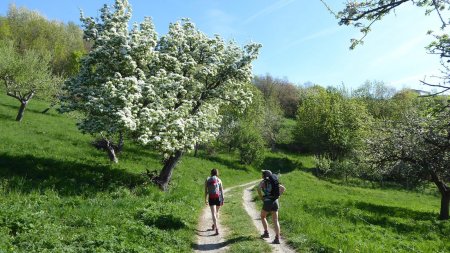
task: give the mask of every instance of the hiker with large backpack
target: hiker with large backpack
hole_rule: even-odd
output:
[[[270,238],[268,230],[268,224],[266,218],[269,213],[271,213],[275,231],[276,235],[273,241],[274,244],[280,244],[280,225],[278,220],[279,200],[280,195],[287,189],[279,183],[277,176],[273,174],[270,170],[262,170],[262,180],[257,188],[258,194],[260,198],[263,202],[263,206],[261,212],[261,218],[262,224],[264,228],[264,232],[261,236],[261,238]]]
[[[222,182],[219,177],[219,173],[217,169],[211,169],[211,176],[206,179],[205,184],[205,203],[210,205],[211,212],[213,221],[212,230],[216,230],[214,236],[219,234],[218,224],[219,212],[220,207],[222,206],[224,202],[223,187]]]

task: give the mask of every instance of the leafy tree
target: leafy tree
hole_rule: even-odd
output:
[[[319,155],[327,155],[333,160],[339,159],[347,157],[362,145],[364,136],[370,122],[370,118],[364,106],[355,100],[350,99],[346,97],[340,92],[332,89],[326,90],[318,86],[310,87],[306,96],[299,108],[297,116],[296,139],[300,144],[309,151]]]
[[[239,117],[237,130],[234,137],[237,148],[239,152],[240,162],[244,164],[253,164],[258,167],[263,161],[265,150],[267,143],[265,139],[265,132],[269,129],[265,129],[267,117],[266,118],[267,104],[263,96],[257,88],[253,86],[251,89],[253,94],[252,102]]]
[[[44,97],[46,93],[52,93],[59,85],[59,79],[53,77],[50,68],[50,57],[47,55],[43,55],[33,50],[26,50],[23,54],[19,54],[15,49],[13,43],[9,41],[0,41],[0,78],[5,86],[7,95],[19,100],[20,106],[16,120],[21,121],[23,117],[25,109],[29,102],[36,94],[41,95]]]
[[[60,22],[48,20],[37,12],[29,10],[25,8],[18,8],[14,5],[10,5],[6,17],[0,17],[0,38],[13,40],[18,51],[23,52],[26,50],[32,49],[44,54],[51,54],[51,69],[54,74],[68,76],[74,74],[78,63],[73,61],[73,54],[82,53],[83,55],[86,51],[81,29],[74,23],[70,22],[67,24]]]
[[[11,28],[7,19],[8,18],[2,17],[0,15],[0,38],[3,40],[10,40],[11,38]]]
[[[450,188],[448,184],[450,180],[450,125],[448,121],[450,114],[449,106],[442,110],[442,106],[437,109],[424,111],[420,111],[415,108],[405,113],[404,118],[398,121],[385,122],[379,129],[379,131],[374,131],[375,135],[369,142],[369,149],[367,149],[367,155],[370,161],[374,163],[374,169],[378,170],[380,174],[387,175],[398,170],[403,175],[409,179],[419,182],[424,181],[431,181],[436,185],[441,195],[441,205],[439,218],[445,220],[449,219]]]
[[[106,4],[101,10],[101,22],[96,23],[93,18],[81,16],[84,28],[84,37],[93,43],[91,51],[82,59],[79,73],[65,82],[64,87],[65,94],[61,100],[61,112],[77,111],[82,112],[84,116],[77,126],[81,131],[101,138],[99,145],[106,150],[111,161],[118,162],[116,152],[120,150],[123,134],[128,131],[136,129],[139,103],[151,103],[140,100],[145,93],[147,100],[152,102],[154,98],[149,95],[153,93],[152,87],[146,84],[147,79],[144,70],[150,62],[156,43],[156,33],[150,19],[146,19],[140,26],[136,25],[129,32],[128,23],[131,16],[131,9],[127,1],[116,1],[113,13]],[[115,139],[119,139],[116,143]]]
[[[261,134],[261,132],[256,129],[252,122],[242,122],[238,130],[237,137],[239,141],[237,144],[237,148],[239,151],[240,162],[243,164],[253,164],[257,167],[261,165],[263,161],[264,155],[266,149],[265,146],[265,142]]]
[[[352,92],[352,96],[362,101],[366,104],[368,111],[374,118],[389,118],[395,113],[394,109],[391,104],[391,99],[395,93],[395,89],[391,87],[386,86],[383,82],[379,81],[366,81],[364,84]]]
[[[277,100],[265,101],[261,91],[252,85],[251,90],[253,94],[252,103],[248,105],[246,109],[242,112],[236,108],[228,107],[224,110],[222,122],[217,139],[218,144],[230,152],[235,149],[239,150],[240,162],[244,164],[259,164],[263,159],[266,147],[268,146],[274,149],[280,130],[283,117],[283,113],[279,105]]]
[[[298,88],[287,80],[272,77],[269,73],[264,76],[255,76],[253,79],[253,83],[260,89],[263,94],[266,101],[272,101],[280,105],[283,111],[285,116],[291,118],[295,118],[298,106],[299,100],[299,93]]]
[[[279,137],[280,131],[282,126],[283,116],[283,112],[281,107],[277,100],[270,99],[265,101],[264,105],[264,109],[263,116],[264,114],[262,129],[262,134],[267,144],[273,152],[275,150],[275,146]]]
[[[252,129],[253,132],[257,133],[262,140],[262,134],[264,122],[264,108],[265,106],[264,99],[260,91],[253,85],[249,84],[248,87],[252,94],[252,102],[243,110],[232,105],[232,104],[224,106],[220,109],[220,114],[222,118],[221,125],[216,140],[217,146],[230,152],[242,146],[243,139],[239,136],[243,132],[242,128],[248,127],[248,129]]]

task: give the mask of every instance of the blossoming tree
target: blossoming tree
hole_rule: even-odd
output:
[[[137,130],[141,143],[150,143],[164,154],[165,158],[163,167],[156,181],[162,189],[167,189],[173,170],[184,152],[193,149],[196,143],[204,143],[217,136],[221,118],[219,114],[219,108],[225,104],[231,103],[240,108],[245,108],[251,102],[252,92],[245,86],[250,82],[252,75],[251,63],[257,56],[261,44],[250,43],[242,48],[232,42],[225,42],[217,35],[211,38],[198,30],[193,23],[186,19],[170,25],[168,34],[160,38],[156,47],[157,54],[148,70],[148,82],[158,97],[156,103],[142,103]],[[154,94],[148,94],[143,88],[142,99],[150,101]]]
[[[146,87],[146,98],[150,99],[152,92],[147,89],[151,87],[145,86],[146,76],[144,69],[152,57],[157,37],[151,19],[146,19],[139,27],[136,23],[130,32],[127,25],[131,16],[131,8],[127,1],[116,0],[113,13],[106,4],[101,10],[101,21],[96,22],[93,18],[81,16],[84,27],[84,39],[94,42],[92,48],[88,55],[82,59],[80,73],[67,81],[64,86],[65,96],[62,97],[61,112],[77,111],[82,112],[83,118],[78,124],[79,129],[84,133],[88,133],[102,138],[111,161],[118,162],[113,143],[113,138],[121,138],[124,131],[136,130],[136,118],[138,110],[138,102],[141,98],[141,88]]]
[[[211,38],[198,30],[193,23],[186,19],[170,25],[168,34],[158,39],[150,19],[146,19],[141,25],[128,32],[128,26],[131,10],[127,0],[116,0],[113,13],[107,6],[101,9],[101,23],[96,23],[94,18],[83,18],[85,38],[94,41],[92,51],[82,61],[80,73],[65,83],[66,95],[63,99],[62,111],[81,111],[85,116],[78,126],[83,132],[102,136],[106,141],[109,155],[112,161],[117,161],[112,143],[112,137],[124,131],[132,131],[134,136],[144,145],[149,145],[163,154],[165,158],[163,169],[155,180],[163,190],[167,189],[173,170],[183,153],[193,148],[195,144],[205,142],[217,136],[221,118],[218,111],[222,105],[232,103],[243,109],[251,102],[252,92],[246,88],[252,77],[251,63],[258,55],[260,44],[251,43],[242,48],[233,42],[225,42],[217,35]]]

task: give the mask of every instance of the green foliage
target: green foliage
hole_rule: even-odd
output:
[[[282,126],[283,116],[282,109],[277,100],[271,99],[266,99],[264,107],[264,119],[262,127],[262,134],[268,146],[273,150],[275,150],[276,143],[277,143],[280,136],[280,131]]]
[[[254,130],[256,129],[253,126],[248,124],[243,124],[240,128],[237,137],[239,141],[237,149],[238,149],[241,163],[246,164],[254,164],[255,167],[258,167],[262,162],[264,157],[265,149],[265,144],[264,140],[259,132]]]
[[[78,63],[73,60],[73,53],[81,52],[83,55],[86,51],[83,40],[83,35],[81,30],[76,24],[72,23],[65,24],[55,21],[50,21],[37,12],[29,10],[25,8],[18,8],[14,5],[10,5],[8,12],[6,17],[1,17],[0,22],[0,38],[14,41],[16,48],[19,52],[23,52],[27,50],[35,50],[43,54],[51,54],[51,69],[54,74],[67,76],[76,72]]]
[[[358,163],[356,157],[353,157],[353,159],[332,160],[325,155],[320,156],[314,156],[315,166],[315,175],[320,176],[324,176],[330,178],[334,177],[335,178],[345,178],[346,182],[349,178],[360,177],[363,171],[361,167],[362,167],[361,163]]]
[[[391,87],[385,86],[384,82],[378,81],[367,81],[354,91],[352,93],[352,97],[362,101],[366,106],[367,110],[370,115],[376,119],[385,118],[392,118],[397,111],[391,98],[395,95],[395,89]]]
[[[261,164],[265,151],[266,142],[265,135],[271,133],[270,127],[266,124],[268,117],[267,117],[269,109],[265,106],[263,98],[260,91],[254,87],[250,86],[249,88],[253,95],[252,103],[242,112],[238,110],[238,108],[228,106],[222,109],[223,120],[221,126],[216,142],[216,145],[223,150],[230,152],[235,149],[239,151],[240,161],[243,164],[252,164],[256,167]]]
[[[346,97],[340,92],[335,90],[326,90],[318,86],[314,86],[306,91],[305,97],[302,101],[297,116],[296,141],[307,150],[316,154],[327,154],[334,160],[348,156],[353,153],[363,145],[363,138],[370,124],[370,119],[364,106],[357,101]]]
[[[0,59],[0,82],[4,85],[7,95],[19,100],[21,104],[17,118],[19,121],[22,119],[23,111],[29,100],[36,95],[37,97],[48,98],[55,95],[61,81],[60,79],[52,76],[49,65],[50,57],[47,55],[43,55],[33,50],[28,50],[21,54],[16,51],[12,42],[8,41],[0,41],[0,55],[3,55]]]
[[[0,39],[5,40],[10,40],[11,38],[11,28],[7,19],[7,18],[0,16]]]
[[[272,77],[269,73],[264,76],[254,76],[253,81],[254,85],[262,92],[265,100],[274,102],[274,104],[279,104],[280,108],[283,112],[284,116],[290,118],[295,118],[296,113],[298,108],[299,98],[299,93],[298,88],[287,80]]]

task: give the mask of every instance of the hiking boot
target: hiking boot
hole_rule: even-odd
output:
[[[261,236],[261,238],[270,238],[268,231],[264,231],[264,232]]]
[[[216,231],[214,235],[219,235],[219,232],[217,228]]]
[[[215,230],[215,225],[213,223],[212,228],[212,230]]]
[[[275,238],[272,243],[275,244],[280,244],[280,241],[278,237],[275,237]]]

